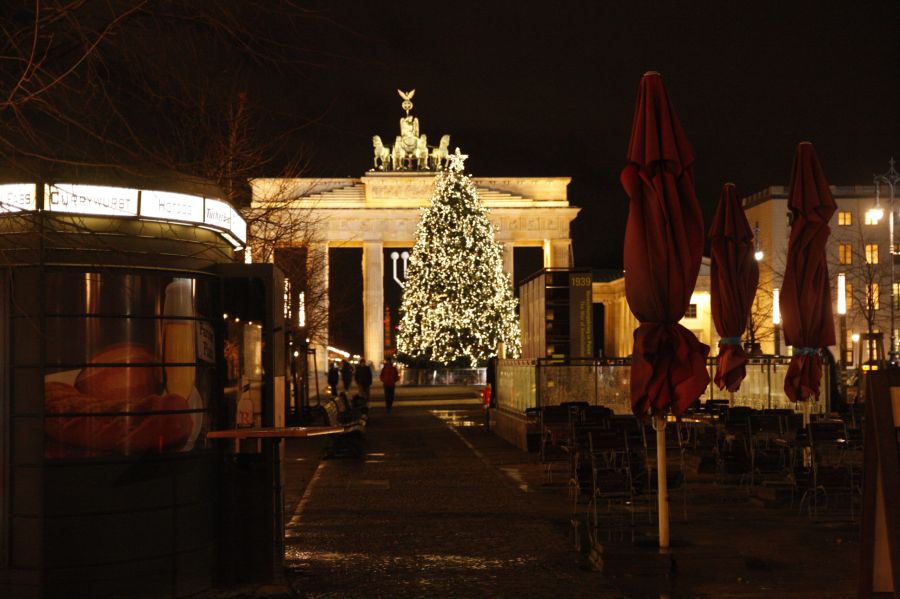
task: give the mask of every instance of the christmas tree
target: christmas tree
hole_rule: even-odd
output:
[[[445,365],[472,367],[496,354],[498,342],[504,342],[508,356],[518,356],[520,348],[517,306],[509,276],[502,270],[502,246],[493,238],[493,227],[470,179],[463,171],[464,156],[458,149],[450,158],[449,170],[438,174],[431,206],[425,210],[416,232],[416,241],[410,259],[400,311],[401,317],[396,345],[402,359],[410,364],[437,363]]]

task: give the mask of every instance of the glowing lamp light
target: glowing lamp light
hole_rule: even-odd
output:
[[[877,204],[872,208],[867,211],[867,217],[868,221],[874,224],[878,224],[884,215],[884,210]]]
[[[754,238],[755,248],[754,257],[757,262],[761,262],[764,257],[764,254],[761,248],[760,239],[760,229],[758,221],[754,228]]]
[[[779,305],[780,297],[780,288],[773,288],[773,308],[772,319],[773,325],[781,325],[780,303]]]
[[[846,315],[846,277],[844,273],[839,273],[837,277],[837,311],[839,315]]]
[[[860,339],[860,334],[858,333],[854,333],[851,335],[851,339],[853,343],[858,343]]]

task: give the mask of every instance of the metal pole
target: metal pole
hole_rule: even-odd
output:
[[[660,550],[667,550],[670,544],[667,481],[666,442],[665,430],[667,422],[666,414],[653,416],[653,427],[656,433],[657,451],[658,491],[658,512],[659,546]]]
[[[894,289],[895,281],[894,248],[894,207],[893,203],[894,197],[894,187],[893,182],[890,182],[890,193],[889,208],[890,212],[889,225],[889,239],[890,279],[891,283],[890,294],[890,341],[889,362],[891,366],[897,366],[897,361],[895,323]]]
[[[846,314],[841,314],[839,318],[840,324],[840,358],[838,362],[839,366],[840,380],[841,387],[844,398],[846,401],[846,379],[847,359],[846,361],[847,344]]]
[[[894,304],[895,268],[894,260],[895,252],[894,227],[894,192],[896,183],[900,180],[900,174],[895,169],[895,161],[892,156],[889,162],[890,169],[883,174],[875,175],[874,180],[876,188],[876,203],[882,181],[890,186],[889,206],[890,216],[888,221],[889,227],[889,238],[890,280],[891,284],[890,295],[890,337],[889,364],[896,367],[898,362],[897,342],[895,328],[895,308]]]

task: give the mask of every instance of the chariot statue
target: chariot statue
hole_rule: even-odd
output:
[[[377,135],[373,136],[374,156],[374,163],[373,165],[376,170],[389,170],[391,167],[391,150],[382,143],[380,136]]]
[[[373,147],[374,151],[373,170],[390,171],[414,170],[419,171],[446,169],[449,154],[450,135],[443,135],[439,146],[432,148],[428,146],[426,135],[420,133],[419,119],[410,113],[413,107],[412,99],[415,93],[415,89],[405,92],[399,89],[398,93],[403,100],[402,105],[406,115],[399,120],[400,134],[396,136],[393,146],[385,146],[379,136],[373,136]]]
[[[435,170],[441,170],[446,168],[449,155],[450,135],[445,134],[441,138],[439,146],[435,147],[432,151],[431,155],[432,167]]]

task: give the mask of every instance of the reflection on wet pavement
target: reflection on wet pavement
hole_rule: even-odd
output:
[[[483,426],[483,423],[470,419],[471,414],[471,410],[432,410],[429,412],[449,425],[456,427],[474,427]]]

